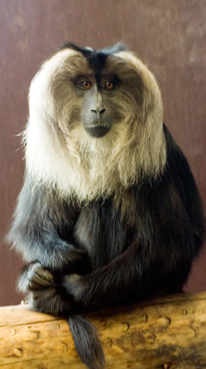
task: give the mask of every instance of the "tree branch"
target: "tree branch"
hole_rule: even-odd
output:
[[[175,295],[152,301],[143,304],[113,309],[88,315],[88,319],[97,327],[106,358],[106,368],[131,369],[194,369],[206,368],[206,292],[202,293]],[[19,369],[54,369],[58,368],[65,369],[85,369],[76,352],[71,334],[66,321],[43,314],[31,311],[27,305],[19,306],[0,307],[0,368]]]

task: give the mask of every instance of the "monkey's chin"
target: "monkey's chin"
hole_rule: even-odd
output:
[[[86,131],[91,137],[98,138],[104,137],[110,130],[111,127],[100,126],[96,126],[94,127],[84,127]]]

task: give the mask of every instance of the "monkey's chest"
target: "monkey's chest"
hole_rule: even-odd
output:
[[[128,235],[128,233],[120,218],[120,214],[115,211],[110,201],[106,201],[103,203],[94,201],[82,208],[74,230],[74,236],[77,244],[87,250],[90,257],[93,270],[108,263],[119,255],[127,248],[130,241]]]

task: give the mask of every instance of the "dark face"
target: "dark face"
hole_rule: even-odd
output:
[[[89,74],[87,75],[81,75],[76,78],[75,83],[77,87],[81,90],[83,100],[82,119],[82,123],[86,131],[90,136],[98,138],[98,137],[102,137],[108,133],[113,125],[113,121],[117,118],[113,108],[113,102],[115,91],[119,88],[120,82],[118,78],[113,75],[109,75],[99,74],[95,76],[94,74]]]

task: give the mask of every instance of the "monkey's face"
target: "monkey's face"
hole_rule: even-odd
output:
[[[54,106],[54,112],[58,125],[66,136],[72,134],[73,131],[84,129],[89,136],[95,138],[102,138],[110,132],[115,130],[118,125],[129,120],[131,124],[136,116],[141,112],[143,99],[143,82],[140,75],[137,70],[132,64],[129,64],[117,54],[106,56],[98,53],[94,58],[93,63],[80,53],[73,50],[63,50],[55,58],[62,56],[62,60],[56,68],[55,72],[50,80],[50,90],[52,95]]]
[[[102,137],[107,134],[110,130],[114,122],[118,123],[116,122],[121,118],[121,114],[118,114],[117,106],[114,110],[115,100],[114,102],[115,91],[118,87],[120,83],[119,79],[112,75],[98,75],[88,74],[84,76],[80,75],[75,79],[75,83],[76,87],[82,91],[78,93],[82,95],[82,109],[81,113],[82,123],[86,131],[90,136],[98,138]]]

